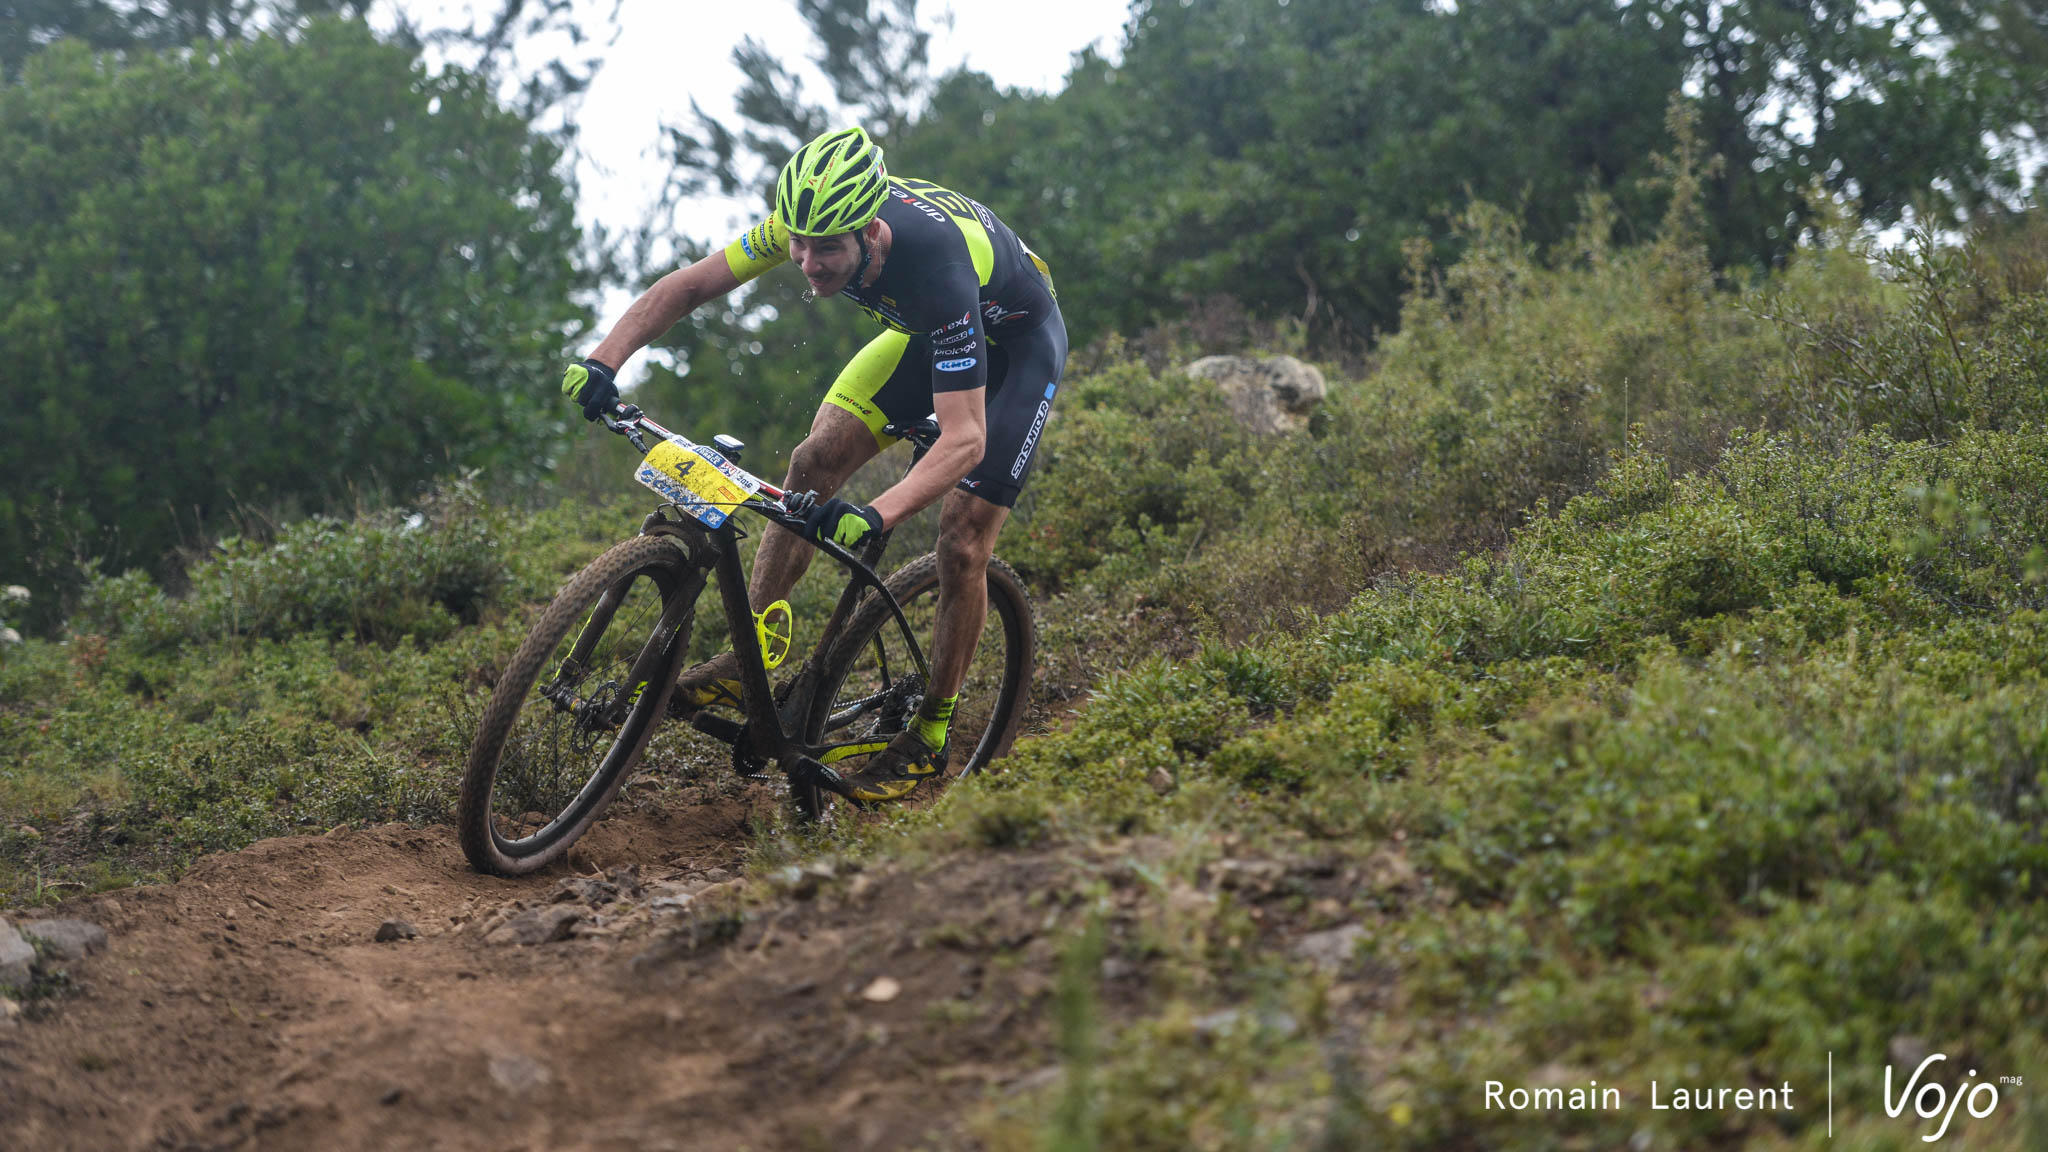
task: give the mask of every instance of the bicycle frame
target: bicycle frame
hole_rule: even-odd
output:
[[[858,557],[831,540],[814,545],[848,571],[849,579],[813,650],[790,683],[784,709],[777,709],[757,629],[738,541],[744,537],[733,514],[713,529],[689,520],[670,520],[662,511],[675,504],[664,504],[643,522],[641,533],[675,536],[689,551],[692,538],[706,541],[740,674],[746,717],[744,724],[701,710],[690,721],[695,728],[764,762],[775,762],[794,782],[806,783],[851,799],[851,791],[830,762],[853,752],[879,750],[872,741],[830,742],[814,746],[802,740],[800,727],[820,665],[866,589],[872,589],[887,604],[920,676],[929,684],[930,666],[901,606],[875,570],[893,532],[874,533]],[[738,505],[782,527],[801,532],[804,518],[790,507],[792,494],[755,477],[763,494]],[[616,413],[603,415],[607,428],[628,438],[644,457],[650,451],[641,429],[663,438],[689,444],[630,405],[621,405]],[[904,429],[920,456],[929,446],[928,431]],[[684,654],[671,651],[662,653],[661,666],[677,668]],[[672,638],[681,621],[662,621]]]

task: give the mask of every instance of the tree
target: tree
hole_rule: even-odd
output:
[[[1210,295],[1229,294],[1259,314],[1306,317],[1313,335],[1390,329],[1397,321],[1407,242],[1419,237],[1454,255],[1451,210],[1473,196],[1516,209],[1539,246],[1570,241],[1586,190],[1610,197],[1623,238],[1652,234],[1664,208],[1647,160],[1664,146],[1663,110],[1674,91],[1696,102],[1710,151],[1724,158],[1708,191],[1708,241],[1717,266],[1769,266],[1785,259],[1816,210],[1810,189],[1857,201],[1871,220],[1890,224],[1918,204],[1943,220],[2002,210],[2018,202],[2017,157],[2038,140],[2048,102],[2048,23],[2024,0],[1928,0],[1881,6],[1862,0],[1507,0],[1495,3],[1327,0],[1138,0],[1118,63],[1087,57],[1054,99],[1000,92],[980,78],[948,77],[901,144],[926,173],[970,187],[1051,261],[1076,338],[1158,324]]]
[[[994,209],[1026,235],[1053,266],[1070,324],[1082,341],[1111,328],[1133,331],[1185,310],[1191,301],[1227,293],[1260,313],[1305,316],[1325,335],[1339,329],[1360,337],[1396,322],[1407,240],[1420,235],[1450,243],[1449,211],[1471,195],[1529,208],[1531,239],[1552,243],[1568,236],[1587,183],[1613,191],[1626,219],[1647,230],[1658,209],[1637,185],[1660,138],[1663,99],[1683,81],[1686,60],[1677,36],[1648,26],[1636,7],[1605,0],[1541,0],[1444,6],[1422,0],[1163,3],[1135,3],[1120,63],[1084,57],[1057,98],[1047,101],[963,80],[945,84],[907,143],[913,153],[934,133]]]
[[[1707,139],[1726,164],[1710,192],[1717,264],[1775,265],[1789,255],[1816,207],[1804,199],[1816,180],[1831,193],[1851,198],[1873,223],[1892,224],[1917,205],[1926,208],[1939,226],[2014,204],[2020,186],[2010,145],[2029,113],[2028,80],[1975,65],[2019,50],[2040,28],[1994,14],[2017,14],[2020,6],[2000,0],[1941,0],[1877,6],[1861,0],[1651,0],[1644,11],[1683,31]],[[2036,110],[2041,73],[2034,72]]]
[[[181,536],[219,530],[233,506],[305,505],[377,487],[402,495],[453,467],[488,465],[500,479],[539,473],[562,428],[559,400],[532,378],[589,319],[571,295],[589,284],[576,259],[580,239],[556,144],[498,105],[485,78],[459,69],[428,76],[411,46],[378,43],[359,23],[313,22],[295,39],[261,36],[201,53],[134,53],[119,61],[68,43],[39,53],[0,98],[0,341],[10,352],[0,390],[0,576],[48,589],[80,555],[118,566],[154,562]]]
[[[61,39],[75,38],[101,49],[180,46],[202,40],[241,38],[267,31],[282,31],[319,16],[362,17],[370,0],[158,0],[154,4],[133,0],[0,0],[0,78],[14,79],[30,54]]]

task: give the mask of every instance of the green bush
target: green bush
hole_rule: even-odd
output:
[[[1244,645],[1211,644],[1110,677],[1067,730],[1020,748],[1003,777],[956,790],[926,818],[939,836],[966,842],[991,796],[1044,796],[1048,834],[1078,838],[1191,836],[1287,853],[1292,835],[1354,857],[1396,853],[1414,879],[1364,887],[1349,912],[1372,917],[1369,956],[1413,1027],[1389,1024],[1370,1038],[1386,1076],[1366,1097],[1399,1147],[1472,1141],[1519,1148],[1568,1131],[1598,1147],[1629,1142],[1644,1115],[1562,1117],[1539,1129],[1479,1109],[1475,1093],[1432,1089],[1474,1070],[1515,1083],[1584,1067],[1673,1082],[1772,1083],[1833,1053],[1866,1098],[1896,1036],[1937,1036],[1990,1064],[2040,1050],[2048,993],[2036,977],[2048,938],[2038,927],[2048,873],[2048,641],[2039,542],[2048,538],[2048,431],[1961,428],[1949,443],[1899,440],[1874,429],[1824,442],[1809,432],[1735,433],[1720,457],[1690,474],[1650,451],[1621,456],[1593,488],[1515,532],[1505,548],[1439,572],[1383,577],[1341,612]],[[1166,1098],[1196,1112],[1265,1083],[1262,1074],[1190,1057],[1171,1038],[1171,1008],[1148,1023],[1151,1039],[1109,1061],[1105,1113],[1170,1124]],[[1664,1141],[1684,1147],[1731,1138],[1726,1114],[1675,1115],[1647,1120]],[[1740,1138],[1763,1141],[1814,1123],[1806,1114],[1741,1120]],[[1229,987],[1263,988],[1248,957],[1209,956]],[[1298,1120],[1315,1112],[1307,1097],[1273,1107]]]
[[[274,547],[238,540],[193,567],[186,596],[170,597],[140,572],[95,581],[86,611],[62,643],[29,638],[0,663],[0,899],[34,898],[52,882],[110,885],[174,870],[200,852],[237,847],[259,837],[356,821],[445,819],[481,701],[536,610],[571,573],[631,531],[649,502],[628,496],[604,508],[569,503],[520,515],[489,506],[468,486],[455,486],[414,511],[369,512],[350,522],[314,521],[286,528]]]
[[[168,598],[139,571],[91,582],[73,626],[77,630],[128,639],[145,651],[162,651],[181,644],[243,637],[280,639],[304,633],[389,644],[408,636],[427,641],[444,637],[462,623],[474,623],[508,578],[502,514],[489,508],[473,486],[459,482],[434,494],[416,510],[397,509],[364,514],[349,522],[316,516],[282,528],[271,542],[231,536],[188,572],[189,592],[177,599]]]

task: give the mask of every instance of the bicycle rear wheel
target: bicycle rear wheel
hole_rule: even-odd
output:
[[[480,722],[463,777],[457,817],[460,842],[469,861],[480,871],[510,876],[532,872],[558,860],[607,808],[662,716],[687,644],[696,599],[706,578],[672,539],[643,535],[617,544],[571,579],[545,610],[502,674]]]
[[[949,734],[949,775],[966,775],[981,771],[1013,745],[1026,712],[1035,659],[1035,617],[1021,580],[1006,563],[991,557],[987,572],[989,612],[959,695]],[[827,656],[807,715],[806,740],[814,744],[888,738],[903,729],[923,698],[926,689],[886,603],[871,593],[850,617],[843,634]],[[938,601],[938,558],[930,552],[899,569],[887,581],[920,645],[930,645]],[[829,792],[795,783],[791,791],[799,811],[812,817],[821,813]]]

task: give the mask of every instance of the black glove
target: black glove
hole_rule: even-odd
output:
[[[883,530],[882,518],[872,507],[853,504],[835,497],[816,504],[804,513],[804,536],[815,543],[830,540],[849,549],[857,546],[871,534]]]
[[[593,359],[587,358],[570,366],[564,373],[562,393],[573,402],[579,404],[587,421],[596,421],[600,415],[615,408],[620,398],[613,369]]]

